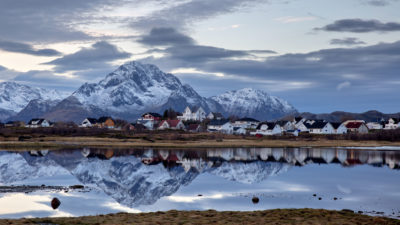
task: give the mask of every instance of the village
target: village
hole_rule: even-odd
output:
[[[374,122],[354,119],[348,119],[341,122],[337,122],[296,117],[287,120],[261,121],[249,117],[239,118],[232,116],[225,118],[221,113],[215,112],[209,112],[208,115],[202,107],[197,107],[191,108],[188,105],[182,113],[176,112],[172,109],[166,109],[163,115],[153,112],[144,113],[141,117],[131,124],[125,120],[115,119],[109,116],[105,116],[98,118],[85,118],[79,125],[72,122],[62,123],[65,126],[73,127],[110,129],[115,130],[126,130],[139,133],[145,131],[178,130],[196,133],[201,132],[218,133],[236,135],[249,135],[258,137],[275,135],[276,136],[286,135],[297,136],[302,133],[326,135],[329,134],[339,134],[356,133],[363,134],[378,130],[392,130],[400,128],[400,118],[380,119]],[[22,121],[10,121],[6,123],[1,123],[0,127],[16,127],[39,128],[53,127],[60,123],[55,123],[43,118],[33,118],[26,124]]]

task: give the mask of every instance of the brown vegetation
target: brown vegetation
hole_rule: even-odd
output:
[[[104,215],[69,218],[41,218],[13,220],[0,220],[0,224],[93,224],[294,224],[298,225],[307,224],[313,225],[322,224],[352,225],[353,224],[374,225],[378,224],[383,225],[396,225],[400,224],[400,220],[378,217],[373,217],[354,213],[350,210],[334,211],[315,209],[277,209],[273,210],[248,212],[218,212],[213,210],[203,211],[175,211],[133,214],[123,213]]]

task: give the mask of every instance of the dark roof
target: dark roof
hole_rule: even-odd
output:
[[[395,123],[399,123],[400,121],[400,119],[398,118],[390,118],[395,121],[393,122]]]
[[[99,123],[103,123],[107,121],[109,119],[113,120],[112,117],[102,116],[104,117],[100,117],[98,120]]]
[[[197,130],[199,128],[200,124],[190,124],[189,123],[188,130],[194,131],[192,130]]]
[[[96,124],[98,122],[97,119],[93,118],[85,118],[92,124]]]
[[[40,124],[44,122],[42,121],[46,120],[42,118],[35,118],[31,119],[28,123],[28,125],[30,125],[34,122],[38,122],[35,124]]]
[[[361,122],[350,122],[346,124],[346,127],[350,129],[355,129],[353,128],[358,129],[363,123]]]
[[[244,117],[246,118],[242,118],[236,121],[240,121],[253,122],[261,122],[257,120],[252,118]]]
[[[296,123],[303,119],[302,117],[295,117],[295,119]]]
[[[316,121],[318,122],[313,122],[315,123],[311,124],[306,123],[305,126],[309,129],[321,129],[327,125],[327,122]]]
[[[263,122],[259,124],[256,129],[261,129],[262,124],[263,125],[267,125],[268,126],[268,130],[272,130],[276,125],[276,123],[270,122]]]
[[[236,131],[240,129],[241,128],[243,127],[233,127],[233,130]]]
[[[142,117],[147,114],[149,114],[153,116],[153,117],[157,117],[161,118],[162,116],[160,114],[152,112],[146,112],[148,113],[144,113],[142,116]]]
[[[210,121],[209,125],[215,125],[213,126],[223,125],[229,122],[230,121],[226,119],[216,120],[214,119]]]
[[[210,112],[212,113],[214,117],[219,117],[223,118],[223,115],[221,113],[217,112]]]
[[[336,122],[331,122],[331,126],[332,125],[334,129],[338,129],[342,123]]]
[[[280,125],[281,126],[287,125],[285,124],[289,122],[290,121],[288,121],[277,121],[276,123]]]

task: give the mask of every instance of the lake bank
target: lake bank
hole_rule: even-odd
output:
[[[385,224],[389,225],[394,224],[400,224],[400,220],[382,217],[375,217],[359,214],[349,210],[336,211],[317,209],[276,209],[272,210],[247,212],[234,212],[230,211],[224,212],[218,212],[213,210],[203,211],[178,211],[174,210],[165,212],[143,213],[136,214],[122,213],[103,215],[79,217],[51,218],[43,218],[21,219],[16,220],[6,219],[0,220],[0,224],[68,224],[301,224],[369,224]]]
[[[378,141],[364,141],[342,140],[328,140],[324,139],[308,140],[301,139],[299,140],[281,140],[246,138],[226,138],[212,139],[184,140],[149,139],[147,138],[126,139],[112,138],[89,137],[47,137],[43,138],[32,138],[28,140],[20,141],[13,139],[4,140],[0,141],[0,148],[5,150],[10,149],[28,149],[47,148],[51,149],[74,148],[86,147],[101,148],[132,148],[138,147],[172,148],[235,148],[254,147],[258,148],[267,147],[352,147],[371,147],[394,146],[400,146],[400,142]]]

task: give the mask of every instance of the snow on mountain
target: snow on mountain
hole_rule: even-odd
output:
[[[61,100],[65,97],[59,92],[55,90],[51,90],[40,88],[36,88],[25,85],[19,84],[15,82],[4,82],[0,84],[0,110],[5,111],[11,112],[15,114],[22,110],[25,106],[26,107],[31,100],[39,99],[40,100],[50,100],[52,101],[57,100]],[[0,118],[1,120],[6,118]]]
[[[248,184],[259,183],[264,180],[271,176],[277,175],[286,172],[291,167],[290,164],[287,164],[275,162],[269,162],[257,161],[249,163],[241,162],[224,162],[218,167],[211,168],[208,172],[215,175],[222,177],[228,180],[235,181],[242,183]]]
[[[246,88],[238,90],[229,91],[217,96],[211,97],[211,99],[219,103],[225,110],[227,115],[236,115],[240,117],[253,117],[261,120],[274,119],[284,116],[288,114],[297,113],[296,109],[286,101],[277,97],[269,95],[267,92],[261,90],[257,90],[250,88]]]

